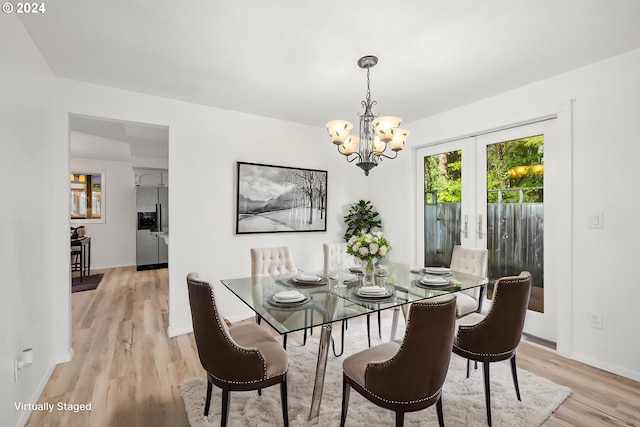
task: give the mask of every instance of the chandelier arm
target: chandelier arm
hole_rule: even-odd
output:
[[[385,154],[384,153],[384,152],[376,154],[376,156],[380,157],[384,157],[390,159],[395,159],[397,157],[398,153],[398,151],[394,151],[394,153],[393,157],[389,156]]]
[[[359,153],[355,152],[347,154],[340,152],[340,146],[337,146],[337,148],[340,154],[346,157],[347,161],[350,163],[358,159],[361,159],[361,157]],[[352,158],[348,157],[352,155],[354,155],[354,157]]]

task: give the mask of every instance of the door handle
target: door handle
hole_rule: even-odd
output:
[[[464,218],[464,227],[462,233],[463,231],[464,238],[468,238],[468,215],[465,215]]]
[[[481,240],[483,235],[482,228],[483,230],[483,217],[482,215],[478,215],[478,220],[477,235],[479,240]]]

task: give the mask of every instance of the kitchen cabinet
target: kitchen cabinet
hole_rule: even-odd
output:
[[[136,186],[147,187],[168,187],[168,170],[148,170],[138,169],[134,170],[135,176]]]

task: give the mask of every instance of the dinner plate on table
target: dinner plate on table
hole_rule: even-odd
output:
[[[427,273],[433,275],[446,275],[451,273],[451,269],[447,267],[425,267],[424,269],[424,273]]]
[[[268,300],[269,303],[277,307],[296,307],[300,305],[306,304],[310,300],[310,296],[304,293],[300,292],[296,290],[290,290],[288,291],[284,291],[278,292],[270,296]]]
[[[443,277],[439,276],[433,276],[425,275],[419,282],[420,284],[425,286],[436,287],[449,286],[449,281]]]
[[[301,274],[294,276],[291,280],[294,284],[305,285],[319,285],[326,284],[326,279],[319,275],[315,274]]]
[[[354,293],[357,296],[361,298],[372,299],[382,299],[390,297],[392,295],[392,291],[386,288],[377,286],[364,286],[357,289]]]
[[[354,267],[350,267],[349,270],[352,273],[362,273],[363,271],[361,266],[352,266]]]

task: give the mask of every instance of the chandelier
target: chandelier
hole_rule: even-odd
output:
[[[372,108],[376,101],[371,101],[370,84],[370,69],[377,64],[378,60],[376,56],[369,55],[358,59],[358,66],[367,70],[367,88],[366,99],[361,102],[365,112],[359,115],[359,136],[349,134],[353,126],[350,122],[339,120],[330,121],[326,125],[328,131],[339,152],[346,157],[348,162],[357,161],[356,165],[363,169],[366,175],[385,158],[393,159],[397,157],[398,152],[403,149],[406,140],[410,133],[408,130],[399,128],[401,121],[399,117],[387,116],[379,117],[372,112]],[[387,149],[394,152],[392,156],[384,153],[390,153]]]

